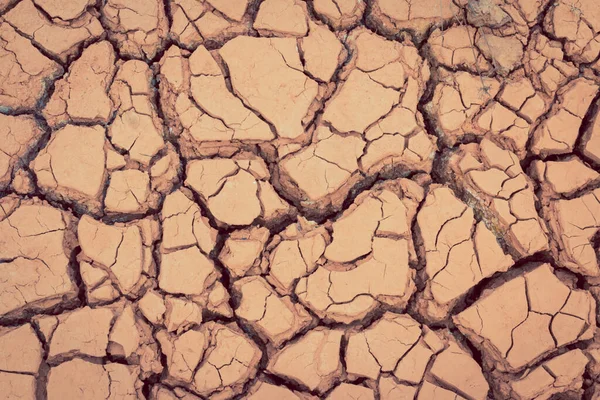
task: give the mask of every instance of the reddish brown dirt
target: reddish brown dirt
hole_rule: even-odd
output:
[[[591,0],[0,0],[0,398],[27,400],[115,399],[383,400],[600,400],[600,338],[597,305],[600,295],[600,5]]]

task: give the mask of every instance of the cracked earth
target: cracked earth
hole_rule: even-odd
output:
[[[4,399],[303,400],[543,400],[600,400],[600,338],[597,304],[600,300],[600,6],[593,0],[0,0],[0,397]]]

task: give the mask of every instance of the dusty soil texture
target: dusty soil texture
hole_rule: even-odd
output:
[[[0,0],[0,399],[39,400],[194,400],[198,399],[301,400],[600,400],[600,99],[600,5],[597,0]]]

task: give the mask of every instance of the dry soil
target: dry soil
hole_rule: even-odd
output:
[[[373,400],[600,399],[600,338],[597,309],[600,287],[600,4],[591,0],[0,0],[0,398],[25,400],[127,399]]]

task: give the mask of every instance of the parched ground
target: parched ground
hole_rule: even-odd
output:
[[[26,400],[206,399],[293,400],[543,400],[600,399],[600,338],[597,303],[600,299],[600,3],[589,0],[0,0],[0,398]]]

